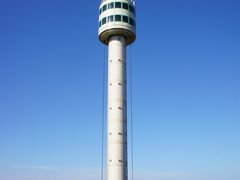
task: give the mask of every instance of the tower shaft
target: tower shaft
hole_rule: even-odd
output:
[[[127,121],[127,117],[126,90],[126,41],[124,37],[116,35],[117,36],[113,36],[109,39],[108,62],[108,136],[107,134],[108,139],[107,156],[108,160],[107,165],[107,174],[108,180],[127,180]]]

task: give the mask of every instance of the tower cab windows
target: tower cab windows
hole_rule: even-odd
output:
[[[117,8],[121,8],[127,10],[128,10],[135,15],[135,9],[131,4],[119,2],[113,2],[106,4],[103,6],[102,7],[100,10],[100,14],[104,12],[109,9]]]
[[[101,16],[100,14],[101,19],[99,19],[99,28],[100,28],[104,25],[103,29],[112,27],[113,26],[121,26],[122,29],[127,28],[131,29],[136,27],[135,20],[135,7],[133,3],[125,1],[126,2],[122,2],[119,0],[112,0],[108,3],[106,3],[102,4],[100,9],[99,9]],[[132,30],[135,31],[135,29]]]
[[[108,17],[108,22],[113,22],[114,20],[114,16],[112,15]]]
[[[123,3],[122,5],[123,9],[129,10],[128,9],[128,4],[127,3]]]
[[[107,10],[107,5],[104,5],[102,9],[102,13],[103,12]]]
[[[132,18],[129,18],[129,23],[130,25],[134,25],[134,22]]]
[[[125,38],[125,44],[128,45],[134,42],[136,38],[136,29],[135,18],[136,20],[135,11],[135,0],[101,0],[99,11],[100,14],[98,24],[99,28],[98,33],[100,41],[107,45],[110,41],[110,37],[115,36],[113,35],[122,36]]]
[[[106,17],[102,19],[102,25],[106,24]]]
[[[122,16],[120,15],[115,15],[115,21],[118,22],[116,21],[121,22],[122,20]]]
[[[102,19],[99,23],[99,27],[100,27],[105,24],[107,23],[116,22],[122,22],[127,23],[135,27],[136,25],[135,26],[135,21],[130,17],[122,15],[112,15],[107,17],[106,17]]]
[[[115,8],[122,8],[122,3],[120,2],[115,2]]]
[[[108,9],[110,9],[114,8],[114,3],[113,2],[108,4]]]
[[[129,24],[135,27],[136,26],[135,21],[131,18],[129,18]]]
[[[130,19],[126,16],[123,16],[123,22],[128,23],[128,19]]]
[[[133,13],[135,16],[135,8],[131,5],[129,5],[129,11]]]

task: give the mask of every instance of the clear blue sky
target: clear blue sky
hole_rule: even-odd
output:
[[[133,65],[133,97],[135,160],[135,177],[139,180],[240,180],[240,174],[240,12],[240,0],[161,0],[143,1],[138,0],[137,5],[137,21],[138,39],[132,47]],[[0,180],[99,180],[101,163],[101,109],[103,46],[98,40],[97,33],[99,0],[0,0]]]

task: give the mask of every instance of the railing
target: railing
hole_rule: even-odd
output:
[[[127,0],[129,1],[133,4],[135,5],[135,0]],[[101,0],[102,3],[106,1],[109,1],[107,0]]]

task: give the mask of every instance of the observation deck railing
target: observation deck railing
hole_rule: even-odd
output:
[[[127,0],[129,1],[133,4],[135,4],[135,0]],[[101,0],[102,3],[108,0]]]

